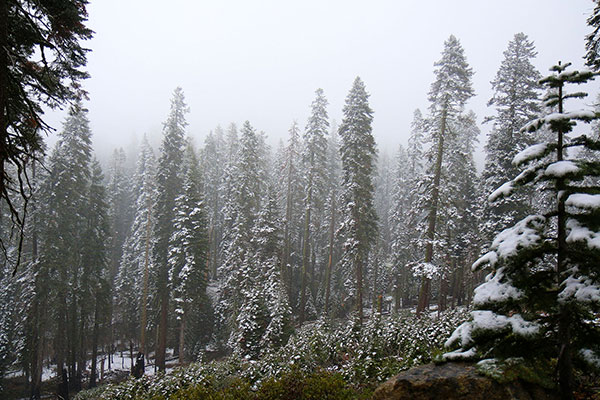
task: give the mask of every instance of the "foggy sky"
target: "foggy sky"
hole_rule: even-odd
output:
[[[145,132],[158,144],[173,89],[177,86],[183,87],[190,110],[188,131],[201,146],[207,133],[219,124],[225,128],[229,123],[249,120],[256,129],[265,131],[273,143],[285,137],[294,118],[304,129],[315,90],[322,87],[330,104],[328,109],[330,117],[340,122],[345,97],[357,75],[365,81],[374,113],[374,131],[380,152],[394,153],[398,145],[406,143],[414,109],[418,107],[425,112],[428,105],[427,96],[433,77],[433,63],[439,60],[444,41],[453,33],[461,42],[468,61],[475,73],[473,80],[476,96],[466,106],[476,112],[479,122],[493,111],[485,106],[492,94],[490,82],[495,76],[508,43],[517,32],[524,32],[535,43],[538,55],[534,63],[543,74],[558,60],[571,61],[580,68],[583,64],[584,37],[589,31],[585,21],[593,9],[592,0],[439,0],[435,1],[411,0],[382,1],[320,0],[287,1],[225,0],[89,0],[89,27],[96,32],[94,39],[84,44],[90,48],[88,70],[92,77],[83,84],[91,96],[88,105],[94,144],[102,159],[118,145],[131,149]],[[52,112],[45,117],[59,130],[65,112]]]

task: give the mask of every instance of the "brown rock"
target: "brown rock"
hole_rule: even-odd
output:
[[[373,400],[428,400],[432,399],[441,400],[557,400],[558,395],[540,387],[518,380],[502,384],[480,374],[476,370],[473,364],[463,363],[447,363],[440,365],[429,364],[413,368],[398,375],[379,386],[374,392]]]

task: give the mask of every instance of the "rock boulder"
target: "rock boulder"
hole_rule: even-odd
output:
[[[428,400],[432,399],[449,400],[554,400],[559,398],[557,394],[532,384],[518,380],[506,383],[499,383],[478,373],[473,364],[463,363],[448,363],[439,365],[429,364],[413,368],[403,372],[379,386],[374,393],[373,400]]]

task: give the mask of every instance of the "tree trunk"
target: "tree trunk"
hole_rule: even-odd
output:
[[[184,350],[185,328],[185,305],[182,307],[184,308],[184,312],[182,313],[181,318],[179,330],[179,362],[180,366],[184,365]]]
[[[41,318],[42,313],[40,301],[37,296],[34,300],[32,313],[34,321],[32,325],[34,328],[32,333],[33,337],[32,343],[33,347],[31,357],[31,392],[30,399],[40,399],[41,393],[42,376],[43,366],[43,340]]]
[[[431,207],[429,211],[428,220],[428,228],[426,234],[427,241],[424,262],[431,263],[433,256],[433,243],[435,238],[437,214],[439,199],[439,190],[441,175],[441,171],[444,149],[444,143],[446,127],[446,116],[447,110],[446,105],[444,105],[441,122],[440,136],[439,136],[434,175],[434,179],[432,191]],[[416,314],[418,316],[429,307],[431,288],[431,278],[424,276],[422,282],[419,294],[419,299]]]
[[[46,312],[45,307],[46,303],[45,294],[41,294],[38,290],[34,297],[31,311],[33,331],[30,333],[33,337],[32,344],[33,347],[31,357],[31,393],[30,398],[35,400],[40,399],[41,395],[42,376],[43,368],[43,360],[44,338],[42,334],[45,327],[42,321]],[[32,261],[37,264],[38,256],[38,247],[36,203],[34,201],[32,205]],[[34,158],[32,165],[32,179],[36,182],[36,162]],[[37,275],[34,282],[36,287],[39,285],[40,280],[45,281]],[[0,91],[4,91],[1,87]]]
[[[165,372],[166,368],[165,360],[166,356],[167,329],[168,319],[168,292],[164,289],[160,301],[161,306],[160,311],[160,318],[158,330],[158,340],[156,354],[156,366],[160,372]]]
[[[373,314],[378,306],[380,311],[381,306],[380,301],[378,305],[378,294],[377,296],[378,290],[377,292],[378,284],[377,285],[378,278],[378,274],[379,270],[378,265],[379,260],[376,256],[375,261],[373,267],[374,268],[373,275],[373,282],[371,306],[372,312]]]
[[[134,365],[135,367],[134,354],[134,344],[133,340],[130,340],[129,348],[130,354],[130,369],[133,373]]]
[[[99,337],[99,313],[98,294],[96,294],[96,298],[94,314],[94,322],[92,336],[92,347],[91,366],[89,384],[89,388],[92,388],[96,386],[97,372],[98,341]]]
[[[358,321],[360,326],[362,326],[363,318],[363,284],[362,280],[363,276],[363,261],[359,255],[357,255],[354,260],[355,266],[357,289],[356,307],[358,315]]]
[[[330,223],[328,259],[328,263],[326,275],[325,299],[324,314],[327,316],[329,312],[330,300],[330,294],[331,278],[333,267],[334,236],[335,232],[335,195],[332,190],[331,197],[331,210]]]
[[[308,278],[308,265],[310,261],[310,247],[309,242],[312,199],[312,173],[309,174],[308,187],[308,192],[306,202],[305,217],[305,221],[303,241],[302,275],[300,301],[299,320],[299,324],[303,323],[305,319],[306,297],[306,289]]]
[[[564,400],[569,400],[573,399],[573,372],[570,324],[571,326],[571,311],[569,305],[556,301],[559,306],[559,314],[558,327],[560,351],[558,357],[558,377],[561,399]],[[566,186],[565,181],[562,177],[556,180],[556,189],[558,194],[557,235],[558,248],[557,255],[557,284],[560,285],[565,279],[564,275],[566,271],[566,254],[567,250],[566,239],[566,222],[565,199],[564,191]],[[563,133],[560,129],[558,132],[557,155],[557,161],[563,161]],[[558,112],[563,114],[563,90],[562,85],[558,87],[559,93]]]

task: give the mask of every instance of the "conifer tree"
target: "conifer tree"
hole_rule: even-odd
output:
[[[453,129],[452,125],[462,111],[467,100],[474,95],[471,83],[471,77],[473,73],[466,60],[463,48],[458,40],[452,34],[445,43],[441,60],[435,63],[435,79],[429,92],[430,110],[428,122],[432,145],[428,157],[428,198],[426,207],[427,215],[427,225],[425,233],[425,253],[422,265],[425,270],[433,270],[434,243],[436,236],[436,228],[439,205],[443,159],[448,150],[447,137],[451,134]],[[419,302],[417,308],[417,314],[421,313],[428,307],[431,293],[431,275],[423,274],[419,295]]]
[[[237,340],[232,338],[238,333],[237,329],[239,325],[238,315],[246,297],[252,295],[247,289],[244,293],[241,288],[251,287],[250,282],[253,278],[250,272],[253,268],[253,259],[252,238],[256,220],[260,209],[262,194],[264,187],[261,174],[261,164],[260,137],[247,120],[242,127],[238,156],[229,171],[231,182],[229,183],[231,192],[226,199],[226,221],[231,227],[224,242],[223,264],[220,269],[219,298],[217,306],[217,314],[220,319],[221,330],[230,332],[230,346]]]
[[[489,118],[494,123],[486,145],[486,164],[482,175],[484,192],[489,193],[515,174],[518,170],[510,163],[516,154],[533,143],[534,138],[528,133],[519,133],[520,128],[540,112],[538,94],[540,87],[538,82],[541,76],[531,62],[537,54],[533,44],[524,33],[517,33],[509,43],[508,48],[504,53],[504,59],[492,83],[494,94],[487,104],[496,108],[496,115]],[[485,202],[483,231],[485,236],[491,240],[490,234],[519,220],[530,212],[530,194],[525,192],[491,204]]]
[[[351,269],[354,273],[353,292],[359,324],[363,321],[363,282],[364,272],[370,251],[377,233],[377,219],[374,207],[374,198],[373,176],[375,167],[376,153],[375,143],[372,133],[372,111],[368,103],[368,95],[361,79],[357,76],[347,97],[343,111],[344,117],[339,129],[339,134],[342,140],[340,151],[343,169],[343,182],[342,207],[344,215],[344,219],[339,230],[344,238],[344,252],[342,261],[346,269]]]
[[[93,33],[86,25],[87,15],[86,0],[61,0],[54,2],[28,2],[20,0],[13,2],[0,3],[0,196],[10,213],[12,222],[16,224],[20,232],[15,260],[18,264],[23,238],[23,232],[28,194],[28,178],[11,173],[16,170],[27,175],[28,165],[43,149],[42,132],[49,132],[52,128],[42,119],[45,110],[59,108],[86,96],[80,82],[89,76],[82,68],[86,65],[88,49],[83,48],[80,42],[91,38]],[[6,250],[5,244],[0,242],[0,250]],[[22,201],[19,209],[16,202],[19,197]]]
[[[270,186],[268,191],[268,195],[264,206],[259,216],[253,236],[253,244],[255,248],[255,255],[260,276],[259,283],[262,292],[261,297],[265,299],[266,307],[268,311],[268,323],[263,333],[259,344],[262,351],[276,349],[285,344],[292,331],[291,311],[279,267],[281,254],[282,236],[281,222],[274,188]]]
[[[284,206],[284,217],[283,249],[281,261],[281,275],[287,291],[288,302],[292,302],[294,290],[293,283],[293,272],[296,261],[293,257],[293,254],[297,254],[298,239],[301,235],[301,211],[302,205],[301,201],[302,183],[300,167],[301,162],[300,155],[300,133],[297,122],[294,121],[289,130],[289,134],[288,143],[284,150],[284,154],[282,164],[279,168],[281,172],[280,185],[281,190],[280,197],[280,201]]]
[[[393,238],[391,242],[391,250],[393,254],[393,259],[395,278],[394,287],[395,311],[399,310],[401,306],[405,306],[408,298],[409,284],[411,276],[408,266],[410,263],[415,261],[416,252],[415,245],[415,234],[416,230],[411,222],[412,192],[414,188],[411,184],[416,176],[411,174],[409,165],[411,165],[409,157],[403,146],[400,146],[396,158],[396,164],[393,171],[394,175],[393,189],[393,206],[390,217],[393,234]]]
[[[100,323],[100,316],[95,316],[97,301],[106,300],[102,308],[109,309],[109,277],[106,269],[108,265],[105,257],[107,234],[107,214],[105,193],[101,183],[102,174],[97,163],[92,163],[91,150],[91,134],[85,110],[79,102],[71,109],[58,143],[49,161],[49,167],[40,192],[40,217],[43,228],[40,239],[40,262],[39,273],[46,277],[48,287],[47,300],[53,312],[50,329],[53,333],[55,357],[59,375],[65,366],[69,377],[75,388],[80,388],[87,355],[86,339],[90,332],[89,320]],[[99,286],[103,287],[102,291],[97,290]]]
[[[308,121],[303,138],[303,151],[302,155],[303,171],[305,175],[304,200],[303,235],[301,284],[299,314],[299,324],[305,320],[305,310],[308,296],[314,293],[315,287],[308,279],[314,280],[314,267],[311,262],[311,254],[316,253],[314,247],[317,240],[314,236],[322,221],[323,204],[326,192],[326,174],[325,170],[327,153],[327,136],[329,124],[326,108],[328,104],[322,89],[316,89],[316,97],[311,106],[311,114]],[[307,295],[307,286],[310,291]]]
[[[600,188],[585,178],[600,176],[600,163],[583,159],[570,148],[583,148],[597,153],[600,148],[598,141],[584,135],[574,137],[570,134],[578,121],[588,122],[599,117],[596,113],[589,111],[566,111],[564,102],[568,99],[585,97],[585,93],[577,92],[569,93],[565,86],[570,83],[579,84],[589,81],[594,76],[593,72],[568,70],[570,63],[564,64],[559,63],[551,68],[552,74],[540,81],[548,87],[555,89],[544,100],[546,106],[558,106],[558,111],[533,120],[522,128],[522,132],[535,132],[547,126],[555,135],[554,140],[530,146],[515,156],[512,163],[523,168],[521,173],[495,190],[488,198],[491,202],[511,194],[526,184],[536,189],[546,184],[553,194],[553,203],[539,214],[530,215],[498,234],[488,252],[472,265],[478,269],[488,264],[492,269],[485,282],[475,290],[473,318],[459,327],[448,341],[447,345],[460,345],[460,349],[445,355],[446,359],[467,358],[484,358],[479,364],[487,368],[499,368],[521,357],[532,366],[541,365],[541,374],[552,370],[551,361],[557,359],[557,379],[562,399],[572,399],[574,386],[574,366],[579,365],[584,372],[599,367],[600,341],[600,328],[591,321],[600,310],[600,255],[597,242],[599,235]]]
[[[323,315],[327,317],[330,312],[332,281],[334,277],[334,267],[339,256],[339,241],[335,233],[340,220],[340,211],[338,207],[340,203],[341,183],[342,167],[341,163],[338,136],[338,129],[335,119],[331,125],[327,148],[327,199],[325,205],[326,227],[322,228],[328,232],[327,265],[325,273],[324,288]],[[338,295],[336,298],[342,297]]]
[[[153,214],[156,197],[155,177],[156,173],[156,163],[154,153],[144,135],[133,179],[135,184],[133,188],[134,208],[133,222],[124,243],[120,265],[115,285],[117,316],[117,322],[123,339],[132,342],[137,338],[140,344],[139,352],[146,355],[146,334],[149,282],[149,273],[152,269],[152,233],[154,229],[155,218]]]
[[[154,278],[157,286],[157,293],[160,309],[158,340],[156,352],[156,364],[161,372],[165,370],[165,355],[167,342],[169,301],[170,295],[168,280],[169,276],[168,255],[168,249],[169,241],[173,233],[173,223],[175,219],[175,200],[182,185],[180,171],[184,153],[184,141],[186,122],[185,115],[189,110],[185,102],[183,91],[179,86],[174,92],[171,102],[171,109],[163,130],[164,134],[157,166],[157,176],[156,181],[158,194],[155,209],[156,221],[154,227],[153,255],[156,274]]]
[[[83,270],[81,276],[82,301],[80,301],[80,318],[84,319],[80,342],[83,349],[87,334],[91,332],[91,366],[89,386],[94,387],[97,374],[97,358],[101,329],[108,326],[110,321],[109,313],[111,300],[111,273],[109,255],[109,208],[107,202],[106,190],[103,185],[104,177],[100,166],[97,160],[93,160],[91,167],[91,174],[87,202],[87,207],[85,216],[86,224],[82,244],[82,260]],[[87,365],[85,350],[80,355],[80,364]],[[92,326],[86,326],[90,321]],[[91,320],[87,323],[85,319]]]
[[[438,311],[444,311],[447,306],[447,295],[452,294],[453,300],[463,302],[464,289],[464,274],[467,267],[471,265],[479,251],[478,226],[480,216],[478,178],[474,159],[475,145],[480,132],[476,124],[475,113],[471,111],[459,116],[453,125],[454,133],[448,137],[448,153],[442,167],[442,172],[438,218],[440,235],[434,248],[434,253],[440,255],[432,260],[438,265],[437,272],[440,279],[440,285],[438,295]]]
[[[213,278],[216,278],[217,267],[220,261],[219,250],[223,235],[223,229],[224,217],[223,213],[224,197],[224,181],[226,162],[225,140],[222,128],[219,125],[214,132],[210,132],[205,141],[205,145],[202,151],[202,169],[204,177],[204,188],[206,209],[209,223],[208,233],[209,239],[208,259],[210,272]]]
[[[170,240],[168,261],[170,269],[170,282],[174,299],[176,313],[179,326],[179,359],[182,364],[187,354],[193,353],[194,345],[200,335],[196,328],[200,327],[202,323],[209,325],[206,320],[202,321],[203,314],[209,309],[206,291],[208,275],[206,259],[208,251],[207,221],[201,189],[202,183],[198,162],[193,147],[188,142],[182,171],[183,183],[181,194],[176,198],[175,206],[174,230]],[[191,346],[186,344],[190,339],[193,341]]]
[[[596,3],[593,11],[587,20],[587,24],[593,29],[586,37],[586,53],[585,57],[586,61],[586,65],[596,71],[600,70],[600,58],[599,54],[600,48],[600,3],[593,1]]]
[[[48,279],[50,286],[49,301],[54,312],[53,319],[57,325],[52,328],[58,375],[62,372],[63,367],[67,366],[69,377],[75,379],[76,371],[75,351],[78,347],[79,336],[76,331],[77,325],[77,301],[76,290],[79,286],[80,268],[80,239],[83,235],[85,222],[82,217],[85,213],[87,188],[90,178],[91,148],[91,133],[86,111],[80,103],[71,107],[58,143],[49,161],[50,165],[48,174],[42,187],[43,222],[41,257],[42,267],[48,270]]]
[[[120,148],[113,151],[108,170],[109,176],[107,184],[107,188],[109,199],[109,211],[111,222],[111,274],[114,278],[118,272],[118,267],[120,262],[123,249],[123,245],[130,228],[131,222],[131,195],[130,190],[131,186],[125,169],[126,159],[124,149]]]

